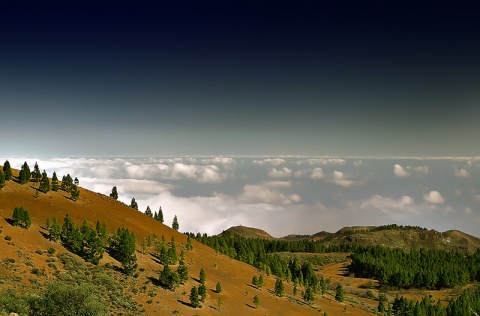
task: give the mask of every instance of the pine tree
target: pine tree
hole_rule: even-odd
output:
[[[180,281],[182,284],[187,281],[188,281],[188,269],[183,260],[181,260],[179,264],[179,266],[177,270],[177,273],[179,277]]]
[[[217,282],[216,288],[216,292],[219,293],[223,292],[222,291],[222,288],[220,282]]]
[[[58,191],[59,188],[58,179],[55,171],[52,176],[51,188],[54,192]]]
[[[177,231],[179,230],[179,225],[178,220],[176,215],[175,214],[172,224],[172,228]]]
[[[75,177],[74,182],[75,185],[78,186],[79,186],[79,181],[77,177]]]
[[[198,288],[198,293],[200,296],[200,298],[201,302],[204,302],[206,297],[207,292],[206,287],[204,284],[201,284]]]
[[[39,168],[38,164],[36,161],[34,168],[33,175],[32,173],[33,182],[39,182],[42,175]]]
[[[26,161],[25,161],[21,168],[24,172],[25,180],[25,182],[21,184],[24,184],[29,182],[31,178],[31,172],[29,167]]]
[[[195,286],[191,289],[190,298],[190,303],[193,308],[197,308],[200,307],[198,296],[198,291],[196,287]]]
[[[252,283],[257,289],[258,287],[258,279],[256,275],[254,275],[252,279]]]
[[[124,272],[128,275],[133,275],[138,266],[136,262],[137,258],[135,254],[136,248],[136,239],[135,235],[133,231],[130,233],[128,229],[123,227],[118,229],[116,233],[112,238],[111,242],[112,254],[114,258],[118,260],[122,264]]]
[[[314,293],[313,289],[309,286],[308,286],[305,291],[303,297],[304,301],[308,304],[310,304],[314,302]]]
[[[5,176],[3,171],[1,169],[0,171],[0,189],[4,187],[3,186],[5,185]]]
[[[153,217],[153,214],[149,206],[147,206],[147,208],[145,212],[145,216],[146,215],[150,217]]]
[[[59,240],[61,236],[62,232],[62,230],[60,226],[57,221],[56,217],[54,217],[53,220],[53,222],[50,228],[49,229],[49,239],[55,242]]]
[[[165,287],[173,291],[178,285],[180,281],[179,275],[176,273],[171,271],[167,263],[164,267],[163,271],[161,272],[159,282]]]
[[[71,188],[73,185],[73,181],[70,175],[71,174],[67,174],[67,175],[62,177],[62,180],[61,189],[65,191],[69,192]]]
[[[27,183],[27,179],[26,175],[25,170],[21,169],[19,173],[19,183],[22,184],[22,185]]]
[[[278,279],[277,277],[274,289],[274,293],[278,296],[283,296],[284,292],[284,286],[282,281],[279,277]]]
[[[379,301],[377,309],[379,313],[383,313],[385,312],[385,308],[384,304],[386,300],[386,297],[384,293],[383,293],[379,295]]]
[[[40,182],[39,190],[45,193],[47,193],[49,190],[50,192],[50,182],[48,178],[48,176],[45,170],[44,170],[42,174],[42,176]]]
[[[336,288],[335,300],[339,302],[343,302],[344,300],[344,295],[343,286],[340,284],[338,284]]]
[[[115,185],[112,189],[111,194],[110,192],[110,197],[114,199],[115,200],[116,200],[118,199],[118,195],[117,188]]]
[[[199,275],[199,279],[201,284],[204,284],[206,280],[206,274],[203,268],[201,268]]]
[[[253,299],[253,304],[255,305],[255,309],[256,307],[257,309],[260,304],[260,300],[258,296],[256,294]]]
[[[264,283],[263,275],[261,273],[258,279],[258,287],[261,288],[263,287]]]
[[[158,221],[162,223],[164,223],[164,221],[162,208],[160,205],[158,215]]]
[[[71,198],[73,201],[77,201],[79,197],[80,193],[80,191],[77,186],[78,185],[72,185],[70,192],[71,194]]]
[[[50,230],[51,224],[50,219],[48,216],[46,220],[46,225],[45,225],[47,230]]]
[[[138,210],[138,206],[137,201],[136,203],[134,196],[131,201],[130,207],[135,208],[133,209]]]
[[[3,171],[5,175],[5,180],[8,181],[12,179],[12,170],[10,164],[8,160],[6,160],[3,166]]]
[[[21,206],[15,208],[12,216],[13,226],[19,226],[25,229],[28,229],[31,225],[31,220],[28,211]]]
[[[323,275],[322,276],[320,280],[320,290],[323,296],[326,293],[327,289],[327,282]]]
[[[187,235],[187,237],[186,250],[189,251],[193,250],[193,246],[192,241],[190,235]]]

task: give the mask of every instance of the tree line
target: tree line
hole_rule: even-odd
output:
[[[390,249],[377,246],[373,246],[360,249],[350,255],[352,261],[349,267],[350,272],[354,273],[356,277],[376,278],[382,286],[392,286],[402,288],[423,288],[430,289],[451,288],[456,285],[464,285],[475,280],[480,282],[480,248],[474,253],[467,253],[456,251],[434,250],[429,250],[421,249],[408,252],[398,249]]]

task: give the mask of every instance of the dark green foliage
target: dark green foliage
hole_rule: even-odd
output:
[[[456,251],[432,250],[412,250],[408,253],[397,249],[390,249],[379,247],[369,247],[354,253],[350,256],[352,260],[349,270],[359,277],[375,278],[379,281],[380,285],[388,285],[403,288],[424,288],[431,289],[450,288],[456,285],[464,285],[471,281],[475,280],[480,281],[480,252],[469,254]]]
[[[252,284],[256,287],[258,288],[258,279],[256,275],[254,275],[252,279]]]
[[[59,188],[58,179],[55,171],[52,176],[51,188],[54,192],[58,191]]]
[[[145,216],[146,215],[153,218],[153,214],[149,206],[147,206],[147,208],[145,212]]]
[[[25,171],[22,168],[19,173],[19,183],[22,184],[22,185],[27,183],[28,182],[27,179]]]
[[[274,290],[275,295],[279,296],[283,296],[284,294],[284,286],[282,281],[279,277],[278,279],[277,277],[275,285]]]
[[[222,288],[220,282],[217,282],[216,288],[216,292],[219,293],[223,292],[222,291]]]
[[[49,315],[74,316],[86,316],[103,315],[105,314],[104,305],[100,297],[94,294],[94,290],[92,286],[84,285],[74,285],[58,283],[49,283],[46,289],[40,297],[33,297],[30,301],[30,315],[46,316]]]
[[[60,240],[62,234],[62,230],[60,225],[58,223],[56,218],[53,218],[53,222],[51,226],[48,228],[49,232],[49,236],[50,240],[55,241],[56,243],[56,241]]]
[[[387,302],[387,298],[386,298],[385,294],[381,293],[379,297],[379,301],[377,309],[379,313],[381,313],[385,312],[385,302]]]
[[[118,199],[118,195],[117,188],[115,185],[112,189],[112,190],[109,196],[114,199],[116,200]]]
[[[335,300],[339,302],[343,302],[344,300],[344,293],[343,286],[340,284],[338,284],[336,288]]]
[[[200,271],[199,275],[199,279],[201,284],[204,284],[206,280],[206,274],[203,268],[201,268]]]
[[[177,287],[180,282],[180,280],[179,276],[176,272],[172,272],[168,265],[164,265],[164,268],[160,275],[159,282],[165,287],[173,291]]]
[[[191,290],[190,297],[189,295],[190,301],[190,303],[193,308],[197,308],[201,306],[200,305],[198,295],[198,291],[196,287],[194,286]]]
[[[256,294],[253,299],[253,304],[255,305],[255,309],[256,307],[257,309],[260,304],[260,300],[258,296]]]
[[[19,226],[25,229],[28,229],[31,225],[31,220],[28,211],[21,206],[15,208],[12,216],[13,226]]]
[[[131,234],[127,228],[119,228],[114,236],[112,236],[110,244],[111,251],[111,255],[122,264],[124,271],[127,275],[133,275],[138,266],[136,262],[137,258],[135,254],[136,248],[136,239],[135,235],[132,230]]]
[[[134,196],[131,201],[130,207],[135,208],[133,209],[138,210],[138,206],[137,201],[136,203]]]
[[[4,184],[5,186],[5,180],[6,182],[4,173],[1,169],[0,171],[0,189],[3,188]]]
[[[28,315],[28,301],[16,293],[15,289],[8,288],[10,289],[3,290],[3,288],[0,292],[0,312],[4,312],[9,314],[12,313],[17,313],[21,315]]]
[[[207,291],[206,286],[204,284],[200,284],[200,286],[198,288],[198,293],[200,296],[200,301],[203,302],[204,302],[206,297]]]
[[[3,166],[3,171],[5,175],[5,180],[8,181],[12,179],[12,170],[10,164],[8,160],[6,160]]]
[[[70,192],[73,185],[73,180],[69,173],[67,175],[62,177],[62,180],[61,189],[67,192]]]
[[[172,224],[172,228],[177,231],[179,230],[179,225],[178,220],[176,215],[175,214]]]
[[[193,246],[192,241],[190,235],[187,235],[187,237],[186,250],[189,251],[193,250]]]
[[[75,177],[74,181],[74,185],[77,186],[79,186],[79,181],[77,177]]]
[[[25,161],[21,168],[24,172],[24,182],[21,181],[22,184],[25,184],[29,182],[31,178],[31,172],[29,167],[26,161]]]
[[[48,216],[46,220],[46,225],[45,226],[47,230],[49,230],[51,225],[50,219]]]
[[[39,182],[41,178],[42,175],[39,168],[38,164],[36,161],[34,168],[34,170],[32,174],[32,178],[33,182]]]
[[[41,177],[40,181],[39,190],[45,193],[47,193],[49,190],[50,192],[50,183],[49,179],[45,170],[44,170]]]
[[[327,290],[327,286],[328,282],[324,277],[323,274],[319,282],[320,290],[321,294],[323,295],[325,294]]]
[[[156,220],[162,223],[164,222],[162,209],[160,205],[158,213],[156,211],[153,217]]]
[[[306,303],[309,304],[313,303],[315,299],[314,297],[314,293],[313,289],[309,286],[308,285],[303,295],[303,298]]]
[[[79,197],[80,193],[80,191],[77,186],[78,185],[72,185],[71,188],[70,192],[71,194],[71,198],[73,201],[77,201]]]
[[[177,270],[177,275],[178,273],[180,283],[182,284],[187,281],[189,277],[188,273],[188,269],[183,260],[181,260],[179,264],[179,266]]]

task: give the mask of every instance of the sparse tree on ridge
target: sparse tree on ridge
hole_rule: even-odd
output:
[[[222,288],[220,282],[217,282],[216,288],[216,292],[219,293],[223,292],[222,291]]]
[[[25,229],[28,229],[31,225],[31,220],[28,211],[22,206],[15,208],[12,216],[13,226],[19,226]]]
[[[201,284],[204,284],[206,280],[206,274],[203,268],[201,268],[199,275],[199,279]]]
[[[145,212],[145,216],[146,215],[150,217],[153,217],[153,214],[149,206],[147,206],[147,208]]]
[[[3,166],[3,171],[5,175],[5,180],[8,181],[12,179],[12,170],[10,164],[8,160],[6,160]]]
[[[55,171],[52,176],[51,188],[54,192],[58,191],[59,187],[58,180],[58,178]]]
[[[29,182],[31,178],[31,172],[29,167],[26,161],[25,161],[21,168],[24,172],[24,177],[25,182],[21,184],[25,184]]]
[[[135,208],[133,209],[138,210],[138,206],[137,201],[136,203],[134,196],[131,201],[130,207]]]
[[[80,191],[76,185],[73,185],[71,188],[70,194],[71,192],[71,198],[73,201],[77,201],[79,197],[80,193]]]
[[[158,214],[158,218],[157,220],[162,223],[164,223],[164,221],[162,208],[160,205]]]
[[[255,305],[255,309],[256,307],[257,309],[260,304],[260,300],[258,296],[256,294],[253,299],[253,304]]]
[[[182,284],[188,280],[188,269],[183,260],[181,260],[179,264],[179,266],[177,270],[177,273],[179,277],[180,283],[182,283]]]
[[[44,170],[42,174],[42,177],[40,181],[39,190],[45,193],[47,193],[49,190],[50,192],[50,182],[47,174],[45,170]]]
[[[178,220],[176,215],[175,214],[172,224],[172,228],[177,231],[179,230],[179,225]]]
[[[75,185],[78,186],[79,186],[79,181],[77,177],[75,177],[74,182]]]
[[[32,175],[33,181],[34,182],[39,182],[41,178],[42,174],[41,174],[37,161],[34,166],[34,170]]]
[[[110,197],[116,200],[118,199],[118,195],[117,188],[115,185],[112,189],[111,194],[110,192]]]

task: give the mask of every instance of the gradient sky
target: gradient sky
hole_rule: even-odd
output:
[[[94,5],[79,1],[0,1],[0,95],[1,123],[0,142],[4,156],[151,156],[206,155],[417,156],[479,156],[480,114],[480,13],[477,2],[439,1],[372,1],[259,1],[95,1]]]

